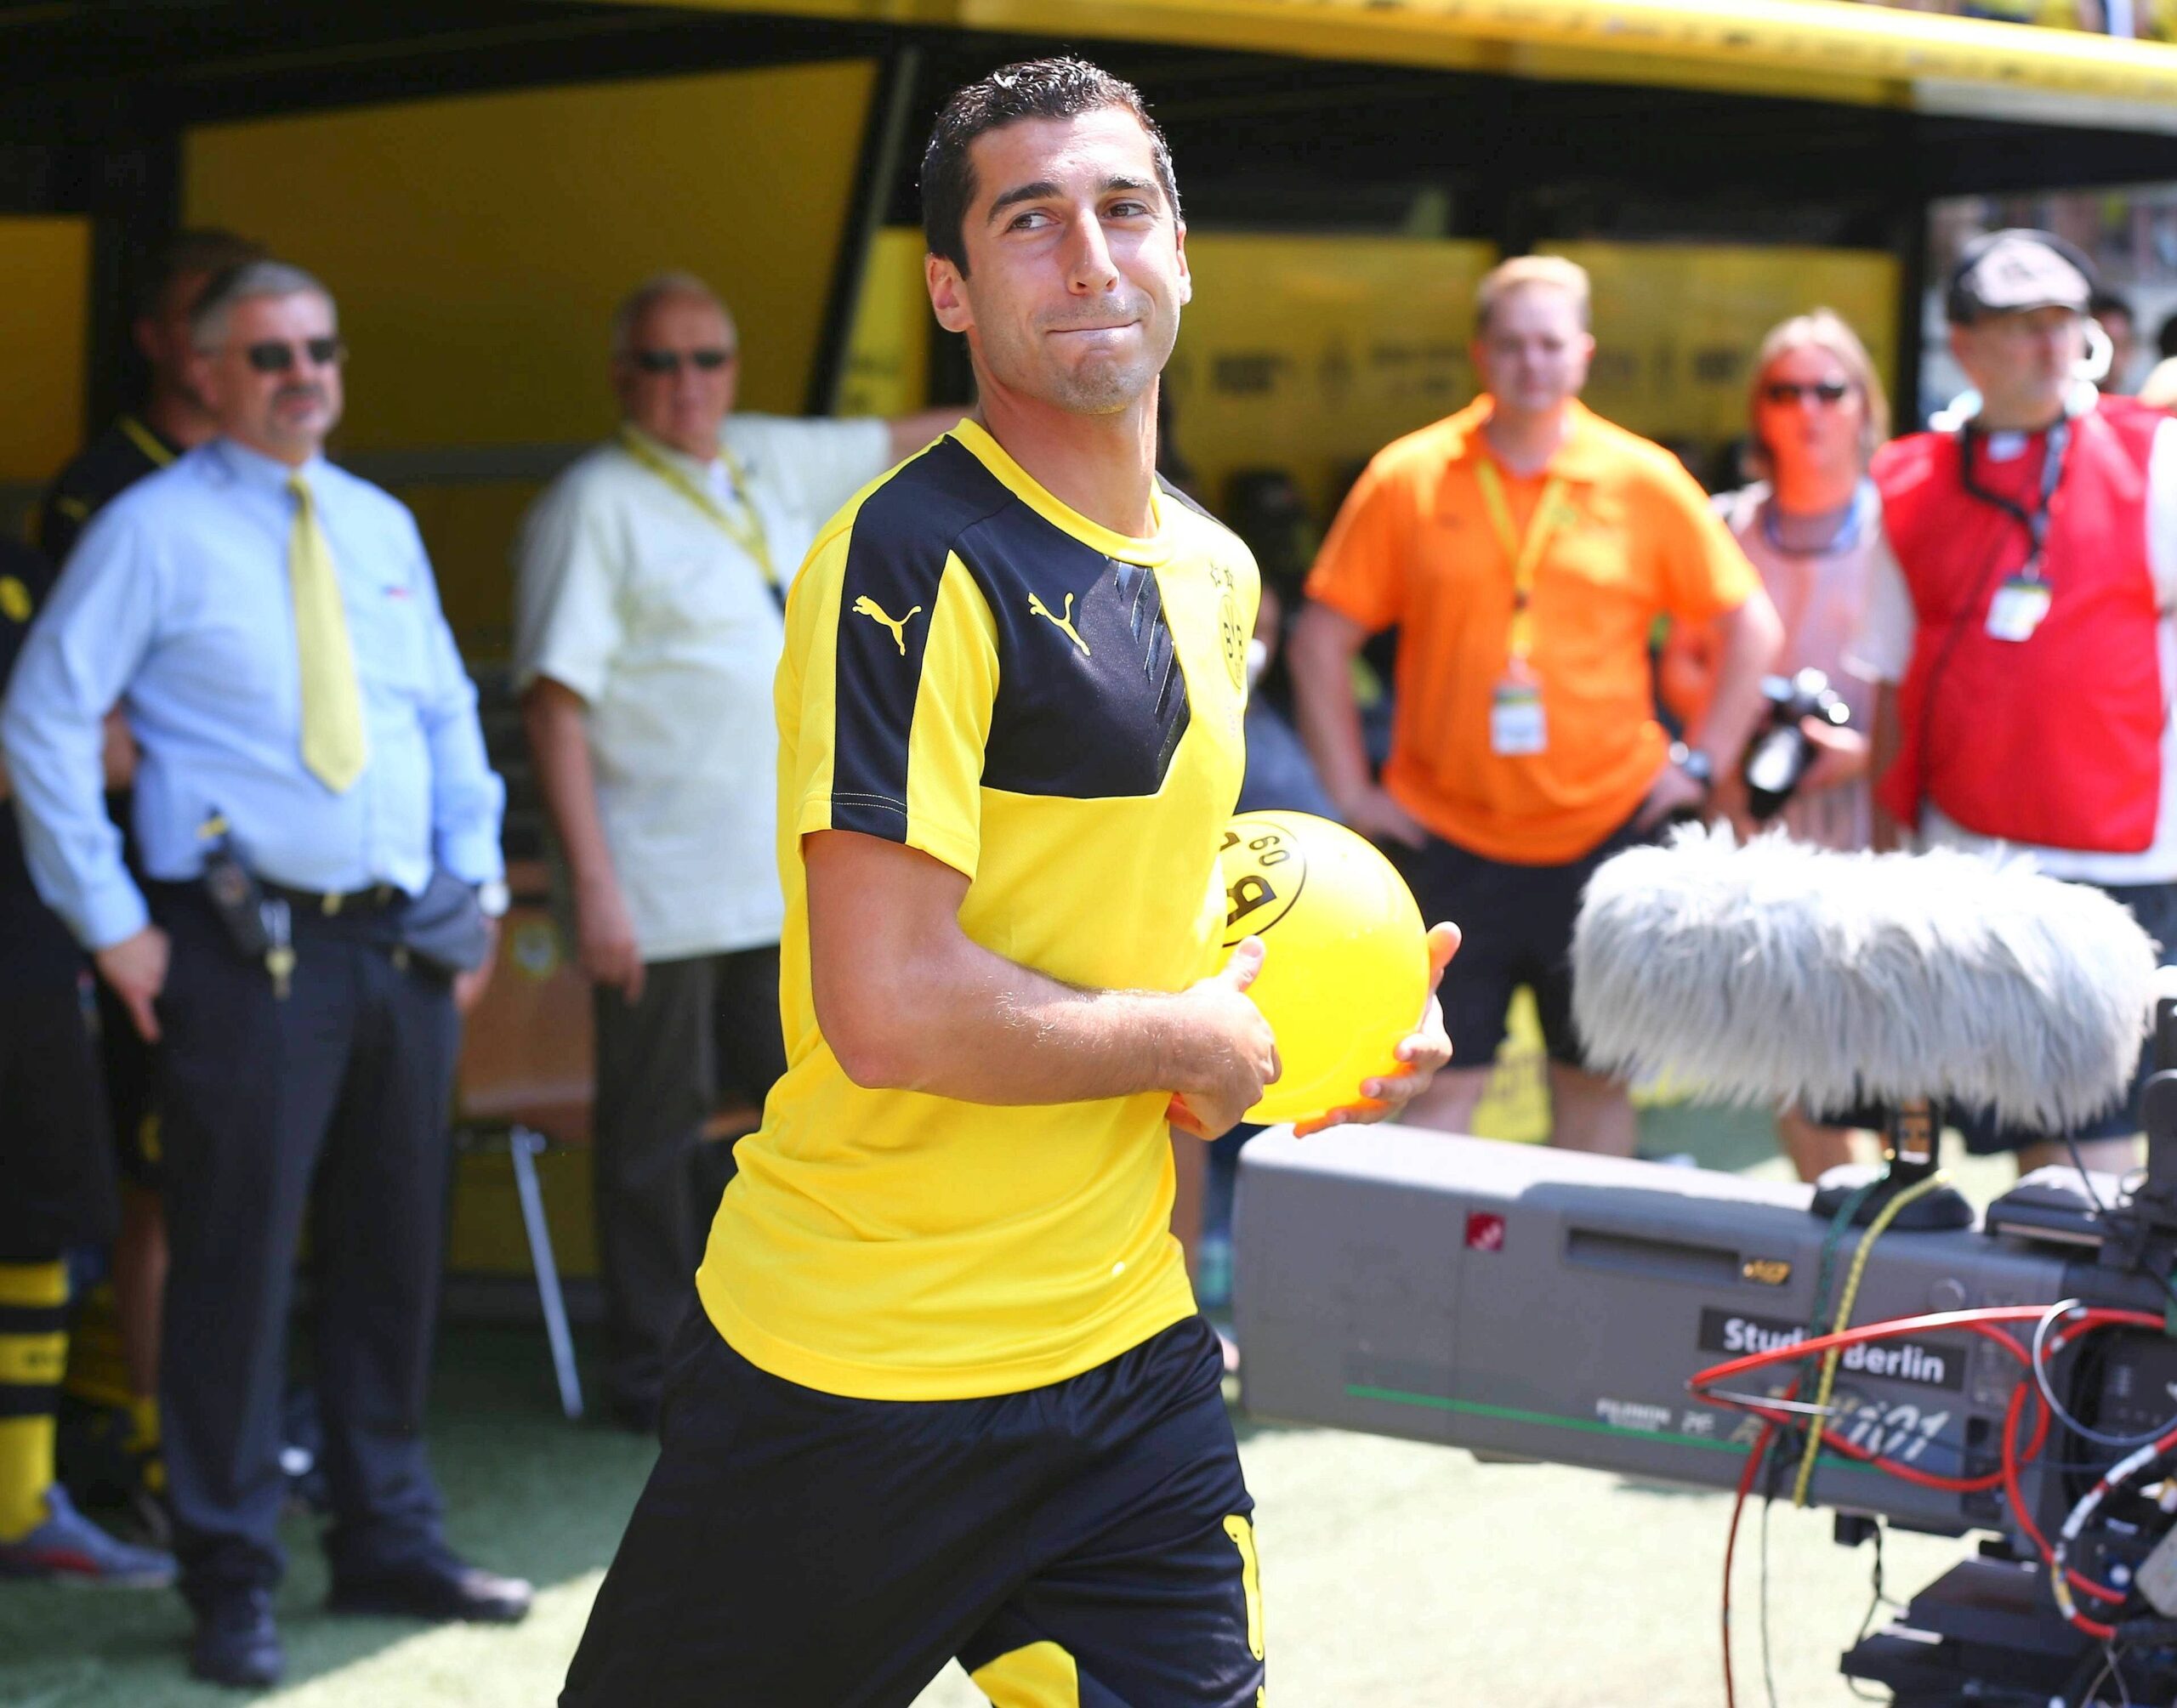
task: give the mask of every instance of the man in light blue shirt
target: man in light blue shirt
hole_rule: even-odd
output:
[[[450,1163],[446,1121],[460,1023],[489,967],[488,932],[475,928],[461,975],[427,956],[417,896],[503,911],[502,786],[486,763],[472,686],[460,663],[413,519],[396,500],[325,462],[321,447],[340,413],[342,350],[330,295],[298,269],[260,260],[214,281],[192,314],[193,376],[221,434],[115,499],[83,534],[15,669],[0,726],[32,877],[149,1038],[160,1039],[171,1256],[161,1392],[181,1586],[196,1615],[194,1670],[226,1684],[269,1684],[283,1665],[270,1601],[285,1563],[274,1534],[283,1497],[278,1420],[292,1269],[314,1182],[319,1285],[316,1367],[336,1522],[328,1535],[335,1609],[447,1618],[520,1618],[529,1586],[467,1568],[446,1549],[419,1432]],[[134,820],[146,886],[131,879],[100,801],[100,721],[117,701],[139,748]],[[238,865],[261,886],[263,905],[221,906],[207,870]]]

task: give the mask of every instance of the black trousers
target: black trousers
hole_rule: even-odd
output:
[[[441,1501],[427,1465],[421,1428],[442,1255],[451,1160],[447,1115],[459,1030],[449,981],[395,955],[392,918],[379,911],[297,916],[292,993],[278,1001],[263,965],[241,957],[192,887],[156,886],[153,910],[173,940],[169,977],[159,1005],[166,1203],[172,1253],[163,1324],[161,1390],[163,1439],[184,1592],[198,1606],[226,1590],[276,1583],[285,1564],[275,1533],[286,1492],[278,1458],[292,1280],[308,1209],[315,1289],[315,1365],[334,1522],[326,1542],[335,1576],[366,1577],[429,1558],[440,1546]]]
[[[729,953],[645,963],[642,996],[631,1004],[618,990],[599,987],[594,993],[596,1067],[594,1147],[594,1206],[607,1314],[610,1365],[606,1385],[615,1402],[645,1410],[657,1405],[672,1337],[694,1296],[693,1278],[712,1201],[699,1205],[694,1165],[703,1126],[726,1090],[759,1104],[785,1069],[776,945]]]

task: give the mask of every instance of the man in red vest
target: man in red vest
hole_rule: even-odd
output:
[[[1857,653],[1882,685],[1876,713],[1877,845],[1956,845],[2026,855],[2045,874],[2105,888],[2163,944],[2177,944],[2177,747],[2173,746],[2171,686],[2177,675],[2177,423],[2127,399],[2100,396],[2083,377],[2094,269],[2083,253],[2049,233],[2009,229],[1979,238],[1962,253],[1947,288],[1951,348],[1981,400],[1957,430],[1913,434],[1884,449],[1873,465],[1901,576],[1879,574]],[[2136,1160],[2137,1087],[2103,1119],[2070,1134],[2023,1133],[1969,1115],[1962,1122],[1970,1149],[2019,1152],[2021,1169],[2070,1159],[2074,1143],[2089,1167],[2121,1172]]]

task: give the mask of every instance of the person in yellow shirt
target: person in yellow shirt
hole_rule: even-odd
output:
[[[821,535],[792,590],[777,685],[782,1007],[788,1065],[725,1194],[667,1377],[660,1459],[600,1592],[560,1700],[566,1705],[907,1704],[955,1656],[1000,1708],[1108,1701],[1243,1708],[1261,1699],[1265,1654],[1249,1499],[1220,1396],[1220,1348],[1195,1308],[1170,1223],[1173,1126],[1205,1138],[1228,1129],[1277,1073],[1272,1035],[1245,992],[1263,958],[1253,941],[1218,965],[1226,904],[1215,853],[1241,781],[1246,649],[1258,599],[1257,569],[1240,542],[1154,476],[1155,398],[1190,287],[1170,155],[1134,89],[1078,60],[1010,65],[952,97],[923,160],[928,286],[939,322],[965,335],[979,383],[980,415],[861,493]],[[1450,1055],[1435,1002],[1396,1047],[1409,1072],[1365,1083],[1344,1121],[1399,1108]],[[1457,942],[1448,926],[1431,937],[1438,971]]]
[[[1623,1086],[1586,1069],[1572,1024],[1570,943],[1580,894],[1595,865],[1677,814],[1725,805],[1782,632],[1755,573],[1691,476],[1668,451],[1594,416],[1577,401],[1594,350],[1586,272],[1561,257],[1522,257],[1503,264],[1481,281],[1471,355],[1487,391],[1468,407],[1379,451],[1350,492],[1318,557],[1287,651],[1301,732],[1341,817],[1391,854],[1428,916],[1459,918],[1469,940],[1444,989],[1449,1030],[1468,1065],[1441,1075],[1407,1119],[1453,1131],[1469,1131],[1516,986],[1532,987],[1549,1053],[1554,1143],[1629,1155],[1636,1125]],[[1719,654],[1714,701],[1689,745],[1674,747],[1656,717],[1648,640],[1660,617],[1716,627]],[[1398,627],[1392,749],[1379,784],[1369,775],[1352,688],[1352,661],[1370,633]]]

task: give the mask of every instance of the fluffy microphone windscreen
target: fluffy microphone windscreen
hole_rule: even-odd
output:
[[[1708,1100],[1776,1106],[1794,1100],[1817,1112],[1924,1097],[1991,1106],[2003,1121],[2049,1133],[2073,1128],[2103,1113],[2127,1086],[2151,1019],[2157,961],[2151,940],[2122,905],[2101,892],[1949,849],[1913,854],[1837,854],[1766,835],[1742,846],[1723,828],[1680,830],[1667,845],[1630,849],[1600,865],[1586,890],[1573,943],[1575,1021],[1591,1062],[1601,1072],[1664,1075],[1674,1087]]]

